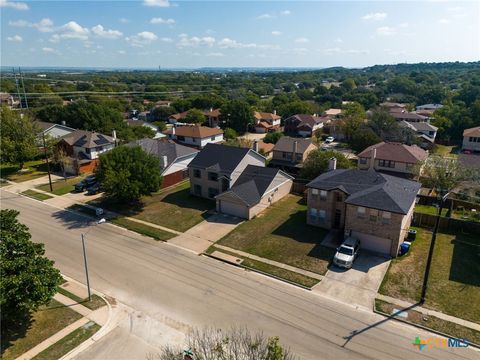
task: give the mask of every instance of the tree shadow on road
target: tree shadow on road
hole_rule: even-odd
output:
[[[68,229],[83,229],[95,224],[96,223],[95,219],[89,218],[85,216],[68,211],[64,210],[60,210],[52,214],[54,218],[63,222]]]

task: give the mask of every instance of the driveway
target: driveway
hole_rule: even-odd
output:
[[[389,267],[390,260],[366,251],[362,251],[351,269],[345,270],[332,265],[322,281],[311,290],[335,299],[360,306],[372,310],[375,297],[385,274]]]
[[[198,254],[202,253],[214,243],[230,232],[243,221],[242,219],[223,214],[217,214],[212,215],[202,222],[193,227],[182,234],[167,241],[168,242],[193,251]]]

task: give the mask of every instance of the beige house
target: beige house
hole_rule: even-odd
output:
[[[271,164],[276,166],[293,168],[301,166],[308,156],[309,152],[316,150],[317,148],[311,141],[311,139],[299,138],[285,136],[280,138],[273,148],[273,154]]]
[[[255,133],[261,133],[274,132],[280,130],[281,118],[276,112],[272,113],[261,112],[255,111],[254,114]]]
[[[400,143],[386,142],[382,142],[371,146],[358,154],[358,169],[370,169],[390,173],[397,175],[410,176],[414,176],[418,171],[418,167],[426,160],[428,153],[421,148],[415,145],[407,145]]]
[[[200,149],[211,143],[220,143],[224,141],[223,134],[223,130],[217,128],[213,128],[195,125],[187,125],[183,126],[175,126],[168,130],[163,133],[169,136],[170,139],[184,145],[194,146]]]
[[[480,125],[479,127],[469,128],[470,129],[465,129],[463,133],[463,137],[462,150],[476,151],[480,151]]]
[[[346,236],[351,236],[360,240],[362,248],[392,257],[397,256],[399,247],[406,237],[413,215],[416,196],[422,184],[417,182],[372,171],[349,169],[336,170],[334,164],[331,170],[319,176],[307,185],[307,224],[328,229],[338,229]]]

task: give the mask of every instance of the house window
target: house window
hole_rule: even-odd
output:
[[[90,154],[90,148],[85,148],[85,152],[86,154]]]
[[[213,181],[218,181],[218,174],[213,172],[208,172],[208,180]]]
[[[218,189],[214,188],[208,188],[208,197],[211,198],[212,198],[219,194]]]
[[[311,192],[313,196],[318,196],[319,192],[319,190],[317,189],[312,189]]]
[[[183,136],[177,136],[177,140],[180,141],[185,141],[185,137]]]
[[[326,218],[326,211],[324,210],[312,208],[311,207],[309,211],[310,219],[313,223],[314,222],[324,223]]]
[[[200,185],[196,184],[195,186],[194,184],[194,194],[200,196],[202,195],[202,187]]]
[[[291,160],[292,158],[292,153],[288,152],[282,152],[282,155],[283,159]]]
[[[324,210],[318,210],[318,216],[319,222],[324,223],[326,218],[326,211]]]
[[[215,136],[212,136],[211,139],[211,141],[215,141]]]
[[[98,152],[103,150],[103,146],[100,146],[95,149],[98,151]]]
[[[391,213],[389,212],[383,211],[382,214],[382,223],[385,224],[389,224],[390,222],[391,217]]]
[[[366,211],[365,207],[357,207],[357,217],[360,218],[364,218],[366,213]]]
[[[197,139],[196,138],[192,138],[192,142],[195,143]]]
[[[360,158],[360,164],[364,164],[363,165],[367,164],[367,158]]]
[[[394,168],[395,168],[395,162],[390,160],[379,160],[379,166],[383,167]]]
[[[369,213],[369,217],[370,221],[375,222],[377,221],[378,215],[378,210],[372,209],[371,209]]]
[[[321,190],[320,193],[320,199],[322,200],[326,200],[327,198],[327,191],[323,190]]]
[[[197,178],[201,178],[201,171],[198,169],[194,169],[193,172],[194,177]]]

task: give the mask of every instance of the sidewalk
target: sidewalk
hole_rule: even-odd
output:
[[[282,263],[271,260],[254,255],[238,250],[232,248],[217,244],[215,244],[215,247],[229,252],[235,253],[243,257],[250,258],[250,259],[258,261],[274,266],[290,271],[304,275],[316,279],[321,280],[325,277],[319,274],[308,271]]]
[[[376,299],[384,301],[398,306],[403,309],[410,308],[421,313],[425,315],[433,316],[443,320],[448,321],[480,332],[480,325],[472,322],[448,315],[437,311],[427,309],[423,307],[419,306],[414,306],[416,305],[406,301],[379,294],[378,293]]]

